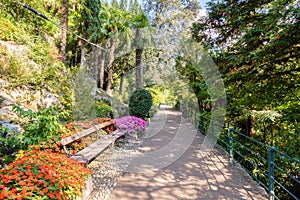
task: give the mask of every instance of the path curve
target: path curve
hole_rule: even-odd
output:
[[[231,165],[229,161],[229,157],[220,149],[216,147],[208,154],[204,157],[199,151],[204,138],[203,134],[197,133],[189,148],[175,161],[163,169],[150,171],[148,170],[144,173],[135,173],[131,171],[124,172],[110,196],[109,200],[203,200],[215,200],[224,199],[228,200],[247,199],[267,199],[267,195],[264,189],[259,186],[238,164]],[[137,153],[144,154],[154,152],[168,145],[176,135],[176,130],[179,129],[182,116],[176,111],[167,108],[166,122],[160,131],[147,138],[139,148]],[[188,133],[196,131],[192,126],[180,126],[186,129],[180,131]],[[129,167],[134,167],[134,158],[133,161]]]

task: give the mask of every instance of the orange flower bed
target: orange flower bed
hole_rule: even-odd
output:
[[[34,150],[30,152],[26,152],[14,162],[8,165],[8,168],[5,168],[0,171],[0,199],[59,199],[74,199],[82,195],[82,191],[85,187],[85,180],[91,175],[91,171],[83,166],[82,164],[75,160],[69,158],[62,154],[54,153],[51,151],[44,151]]]
[[[73,122],[65,125],[66,129],[60,132],[46,141],[41,142],[37,145],[30,145],[27,152],[20,152],[18,159],[8,165],[8,167],[0,170],[0,200],[5,199],[15,199],[19,200],[26,199],[75,199],[78,197],[82,196],[82,190],[85,189],[85,180],[91,175],[91,171],[74,159],[71,159],[64,155],[64,152],[60,143],[61,139],[75,134],[84,129],[89,128],[95,124],[99,123],[99,124],[113,119],[107,118],[99,118],[93,120],[93,123],[89,122]],[[72,143],[68,149],[74,154],[84,148],[84,139],[80,139],[77,141]],[[114,124],[106,129],[107,133],[112,132],[115,128]]]

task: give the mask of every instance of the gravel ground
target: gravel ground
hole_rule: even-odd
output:
[[[93,186],[93,191],[87,200],[105,200],[109,199],[109,197],[113,189],[116,185],[119,177],[120,177],[127,167],[136,153],[136,149],[140,146],[144,138],[140,138],[139,140],[132,139],[128,139],[120,138],[115,144],[113,148],[109,147],[104,151],[94,160],[87,167],[92,170]]]

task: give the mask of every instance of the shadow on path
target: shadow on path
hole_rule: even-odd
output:
[[[148,133],[145,140],[138,150],[138,157],[133,159],[131,164],[128,166],[129,170],[120,177],[117,185],[110,196],[110,200],[148,200],[152,199],[163,200],[182,200],[186,199],[197,200],[207,200],[230,199],[234,200],[241,199],[267,199],[266,192],[237,164],[234,165],[230,164],[228,156],[221,150],[215,147],[210,153],[203,157],[199,151],[202,143],[204,139],[204,135],[198,133],[186,120],[182,118],[180,113],[166,108],[154,124],[159,124],[157,130]],[[154,167],[162,166],[160,162],[162,157],[168,160],[170,155],[174,156],[173,162],[161,169]],[[185,150],[180,154],[175,150],[180,148],[181,141],[186,145],[189,138],[193,139],[188,147],[184,147]],[[175,141],[175,149],[171,149],[164,151],[160,151]],[[150,160],[141,159],[145,155],[152,156]],[[157,151],[166,152],[166,155],[156,154]],[[164,120],[164,125],[160,124],[158,120]],[[156,155],[160,159],[154,159]],[[145,170],[142,172],[143,166]]]

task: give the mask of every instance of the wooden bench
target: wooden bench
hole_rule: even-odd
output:
[[[112,125],[116,122],[112,120],[112,121],[105,122],[101,124],[97,125],[94,126],[84,130],[74,135],[64,138],[60,141],[63,146],[66,155],[71,156],[69,157],[74,158],[80,162],[85,163],[85,166],[87,166],[89,162],[99,155],[102,152],[109,146],[115,145],[114,144],[117,139],[125,135],[125,132],[116,130],[111,133],[108,135],[100,135],[99,130],[111,125]],[[75,154],[70,153],[65,146],[77,140],[88,136],[94,133],[98,134],[98,139],[93,143],[83,149]]]

